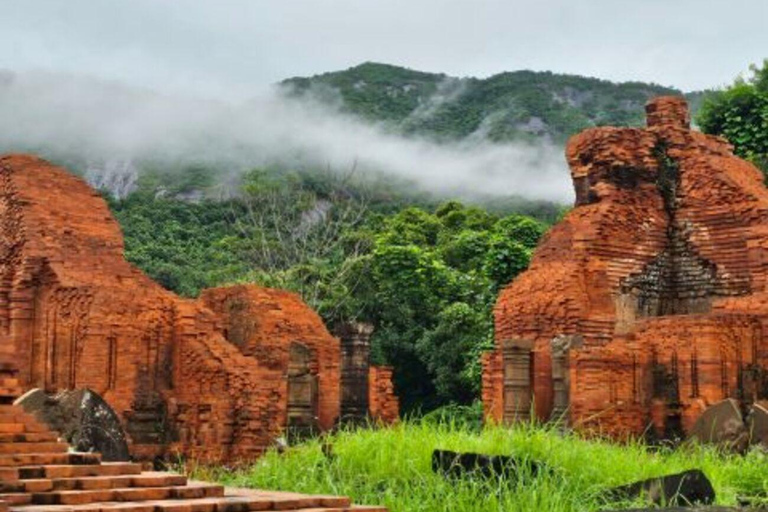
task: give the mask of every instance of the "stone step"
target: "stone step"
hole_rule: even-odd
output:
[[[0,500],[6,502],[9,506],[13,507],[14,506],[32,504],[32,495],[25,493],[0,493]]]
[[[63,479],[55,479],[51,481],[54,490],[81,490],[129,488],[172,487],[187,486],[187,479],[185,476],[171,473],[149,472],[145,472],[138,475],[131,475],[88,477]]]
[[[55,465],[86,465],[99,464],[101,461],[101,455],[97,453],[81,453],[73,452],[71,453],[39,453],[7,454],[0,454],[0,467],[36,466]]]
[[[112,502],[102,502],[75,506],[63,505],[40,505],[18,506],[11,508],[10,512],[243,512],[258,511],[271,512],[279,510],[289,510],[295,512],[387,512],[386,508],[374,506],[357,505],[348,507],[277,508],[263,508],[263,503],[250,498],[236,497],[225,497],[221,498],[206,498],[180,501],[176,500],[162,500],[130,503]]]
[[[0,422],[0,433],[22,433],[26,432],[26,427],[23,423],[9,422]]]
[[[310,496],[278,491],[226,490],[223,486],[201,482],[188,482],[186,476],[170,473],[142,472],[139,464],[120,462],[102,463],[100,454],[68,452],[68,445],[59,441],[57,434],[17,407],[4,404],[0,400],[0,512],[241,512],[290,510],[298,512],[387,512],[381,507],[352,506],[348,498],[333,496]]]
[[[20,407],[5,405],[0,405],[0,422],[16,422],[18,421],[23,422],[37,419],[33,416],[26,412]]]
[[[79,505],[100,502],[128,502],[209,498],[218,498],[224,496],[224,487],[219,485],[194,483],[184,486],[123,488],[109,489],[41,492],[31,494],[31,503],[43,505]],[[30,496],[28,493],[23,496]]]
[[[9,512],[237,512],[289,510],[296,512],[387,512],[385,508],[364,506],[336,507],[286,508],[262,508],[262,502],[245,497],[225,497],[221,498],[206,498],[181,501],[175,500],[163,500],[133,503],[103,502],[75,506],[61,505],[45,506],[37,505],[12,507]]]
[[[57,433],[50,431],[49,432],[33,433],[28,432],[20,433],[0,433],[0,443],[28,443],[51,442],[58,442],[60,438]]]
[[[42,433],[51,432],[50,428],[42,424],[33,417],[30,417],[22,420],[18,420],[9,418],[4,420],[0,420],[0,433]]]
[[[106,462],[99,464],[64,465],[28,466],[18,468],[18,479],[57,479],[87,477],[137,475],[141,473],[141,464],[122,462]]]
[[[253,490],[234,488],[227,488],[224,495],[236,498],[249,498],[261,504],[265,510],[275,509],[280,510],[308,509],[317,508],[336,508],[343,509],[351,506],[351,501],[348,497],[340,496],[310,495],[281,491]]]
[[[0,443],[0,455],[36,453],[67,453],[69,449],[69,445],[65,443],[55,442],[12,442],[10,443]]]
[[[179,474],[148,472],[136,475],[101,476],[89,477],[18,480],[14,482],[6,482],[0,483],[0,492],[9,493],[13,492],[26,493],[34,493],[69,490],[102,490],[107,489],[161,487],[182,486],[187,485],[187,478]]]

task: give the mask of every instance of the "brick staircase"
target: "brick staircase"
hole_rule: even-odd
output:
[[[67,444],[59,441],[58,436],[21,408],[13,405],[12,400],[22,392],[14,378],[0,376],[0,512],[235,512],[289,510],[300,512],[332,512],[336,511],[387,512],[383,507],[352,506],[347,497],[301,495],[293,493],[224,488],[220,485],[189,481],[182,475],[158,472],[142,472],[140,464],[131,463],[101,462],[100,453],[71,453]]]

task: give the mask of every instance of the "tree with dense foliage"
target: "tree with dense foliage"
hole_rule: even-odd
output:
[[[354,320],[369,322],[375,326],[372,344],[374,362],[394,366],[396,386],[405,410],[429,410],[447,403],[468,404],[478,397],[480,385],[479,354],[493,344],[492,308],[498,291],[527,266],[532,251],[545,229],[544,223],[523,215],[492,213],[483,208],[450,201],[434,206],[428,204],[395,206],[389,195],[383,200],[350,177],[319,172],[300,173],[258,168],[244,177],[242,195],[223,201],[184,201],[146,186],[123,200],[109,201],[125,232],[127,257],[164,286],[186,296],[195,296],[202,288],[236,282],[250,282],[297,291],[331,326]]]
[[[737,155],[750,160],[768,174],[768,58],[759,66],[750,66],[751,75],[746,78],[740,77],[730,86],[707,96],[696,119],[697,123],[705,133],[723,136],[733,144]]]

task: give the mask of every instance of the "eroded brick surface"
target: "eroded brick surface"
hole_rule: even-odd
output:
[[[375,421],[388,424],[396,422],[399,417],[399,401],[394,392],[392,377],[393,369],[389,367],[371,366],[369,370],[369,409],[371,418]]]
[[[331,427],[339,413],[339,342],[329,334],[318,317],[293,294],[249,286],[207,291],[199,301],[184,300],[161,288],[123,258],[123,235],[102,198],[80,179],[33,156],[13,155],[0,158],[0,376],[9,384],[7,394],[0,388],[0,399],[36,386],[51,391],[88,387],[103,396],[119,416],[132,442],[133,455],[147,457],[179,452],[194,459],[237,461],[259,455],[286,426],[289,407],[290,354],[300,348],[308,374],[302,383],[310,387],[316,378],[316,419],[322,429]]]
[[[205,290],[201,295],[201,301],[222,319],[225,337],[245,354],[254,358],[267,369],[285,373],[291,362],[291,347],[297,344],[308,349],[310,356],[306,371],[316,381],[317,393],[317,421],[321,429],[332,428],[339,415],[340,405],[340,375],[341,353],[339,341],[328,332],[320,317],[305,304],[296,294],[281,290],[267,289],[254,286],[232,286]],[[281,391],[284,395],[280,402],[288,403],[287,383]]]
[[[747,404],[767,395],[768,342],[763,334],[768,317],[767,269],[768,243],[768,195],[758,168],[734,156],[730,145],[721,139],[690,130],[686,104],[681,98],[663,97],[648,103],[648,128],[592,128],[570,139],[566,152],[577,196],[575,208],[546,235],[534,255],[529,269],[501,292],[495,310],[497,350],[484,356],[483,398],[487,417],[501,421],[514,407],[518,397],[511,383],[513,362],[505,360],[501,347],[509,340],[529,340],[533,345],[533,364],[529,378],[538,418],[549,419],[554,402],[552,340],[562,335],[579,337],[580,346],[568,349],[568,421],[577,428],[598,430],[616,436],[639,435],[652,423],[658,435],[674,435],[688,430],[706,407],[730,396]]]

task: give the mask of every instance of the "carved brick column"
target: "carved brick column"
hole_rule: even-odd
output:
[[[551,340],[552,356],[553,407],[550,417],[550,421],[562,422],[565,423],[567,419],[567,414],[570,404],[570,395],[569,397],[570,385],[569,373],[570,365],[570,350],[573,348],[579,348],[582,344],[582,337],[577,335],[560,335],[555,337]]]
[[[531,416],[531,409],[533,396],[532,381],[532,355],[533,341],[521,339],[511,339],[503,342],[502,347],[504,370],[504,399],[503,422],[507,424],[530,421]]]
[[[31,289],[27,288],[21,291],[10,291],[9,296],[9,327],[7,333],[2,334],[0,350],[0,404],[6,404],[11,403],[23,393],[19,377],[19,371],[18,340],[28,341],[32,339],[32,321],[34,317],[34,308]]]
[[[367,417],[369,408],[369,379],[370,357],[370,339],[373,332],[373,326],[365,323],[352,322],[344,324],[335,330],[335,334],[340,337],[342,358],[341,365],[341,419],[346,420],[361,420]]]

